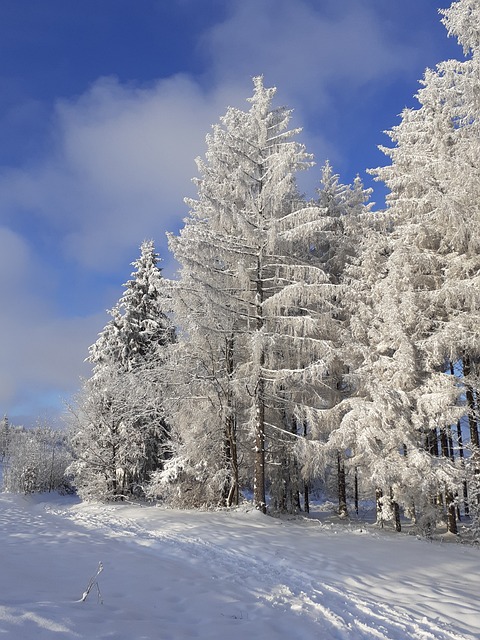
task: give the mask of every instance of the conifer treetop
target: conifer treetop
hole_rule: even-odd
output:
[[[465,55],[471,54],[478,56],[480,49],[480,3],[476,0],[459,0],[453,3],[449,8],[438,11],[443,15],[442,22],[447,29],[448,35],[456,37],[459,43],[462,47]]]

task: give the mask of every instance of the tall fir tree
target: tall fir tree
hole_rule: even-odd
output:
[[[287,502],[282,488],[287,478],[292,476],[292,467],[285,468],[283,477],[277,477],[281,462],[290,459],[294,467],[292,452],[298,425],[316,414],[325,402],[312,392],[331,357],[330,343],[335,338],[335,324],[331,319],[332,284],[322,265],[312,257],[311,247],[323,232],[324,223],[319,207],[313,203],[306,203],[297,190],[294,173],[311,165],[312,161],[302,145],[295,140],[298,130],[288,130],[291,113],[288,109],[272,107],[276,89],[265,88],[262,78],[254,78],[255,89],[249,111],[230,108],[208,138],[206,160],[198,162],[201,178],[197,180],[199,198],[190,201],[191,211],[179,236],[171,238],[171,247],[181,267],[176,307],[180,324],[187,327],[188,350],[206,360],[203,390],[214,381],[221,390],[221,404],[205,404],[206,410],[214,414],[220,405],[225,409],[221,423],[202,413],[186,428],[203,430],[205,424],[218,424],[216,446],[224,449],[226,426],[230,420],[234,422],[246,465],[252,468],[254,499],[257,509],[265,511],[267,482],[274,502],[280,506]],[[208,454],[197,450],[188,454],[194,459]],[[221,459],[230,465],[231,451]],[[179,440],[184,444],[191,439],[186,434]],[[294,503],[296,488],[289,492]]]
[[[339,513],[343,516],[347,515],[346,488],[347,477],[354,475],[356,467],[349,462],[353,452],[347,442],[335,437],[340,420],[353,393],[349,379],[349,374],[359,360],[359,348],[354,339],[351,325],[358,312],[357,290],[348,271],[361,254],[361,248],[371,223],[370,213],[373,203],[369,202],[372,190],[364,188],[361,179],[357,176],[352,184],[348,185],[340,183],[340,176],[334,173],[331,164],[327,161],[322,169],[320,187],[318,191],[318,204],[322,207],[325,226],[321,245],[313,248],[317,258],[327,271],[338,292],[335,298],[332,312],[339,328],[339,334],[335,346],[335,357],[324,380],[325,389],[328,385],[328,405],[313,425],[312,436],[326,447],[328,453],[322,455],[326,463],[323,473],[327,475],[329,468],[337,478]]]
[[[88,360],[93,364],[93,374],[85,383],[74,411],[72,438],[76,458],[71,468],[80,492],[85,495],[111,499],[143,491],[153,471],[161,467],[169,448],[169,437],[162,396],[162,366],[168,346],[174,342],[175,336],[173,325],[168,315],[170,303],[158,263],[158,257],[152,241],[145,241],[141,246],[141,256],[132,264],[135,268],[131,278],[124,286],[125,292],[115,307],[110,311],[111,319],[90,351]]]
[[[401,122],[388,133],[396,146],[384,149],[392,165],[373,171],[391,190],[386,201],[393,226],[387,258],[384,263],[385,277],[376,289],[383,290],[383,306],[389,315],[390,335],[397,335],[401,342],[389,340],[397,355],[400,343],[404,345],[403,380],[411,379],[403,390],[409,393],[407,406],[414,410],[408,424],[416,424],[419,435],[423,433],[424,449],[421,457],[432,462],[417,474],[418,481],[423,478],[424,495],[435,501],[435,495],[445,493],[449,531],[456,532],[453,497],[458,480],[446,444],[451,435],[450,424],[455,424],[462,410],[462,388],[470,388],[467,378],[457,380],[446,372],[465,372],[457,363],[477,362],[479,357],[480,249],[478,234],[471,232],[480,224],[479,189],[479,43],[480,14],[478,3],[462,0],[441,13],[450,35],[456,35],[469,58],[463,62],[449,60],[426,72],[417,96],[420,107],[403,111]],[[413,457],[412,443],[408,443],[406,454],[410,468]],[[478,431],[471,431],[474,454],[478,441]],[[389,311],[385,305],[390,296],[392,304]],[[396,365],[395,380],[402,374]]]

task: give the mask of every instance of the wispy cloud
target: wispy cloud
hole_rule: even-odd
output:
[[[125,258],[126,250],[138,245],[146,237],[163,235],[165,230],[178,224],[178,219],[186,212],[182,200],[182,194],[190,191],[190,179],[195,173],[194,156],[203,151],[206,129],[215,118],[219,108],[215,95],[205,95],[196,83],[185,77],[177,76],[145,88],[121,85],[115,78],[100,78],[85,94],[75,100],[59,102],[56,107],[50,153],[33,166],[4,172],[0,179],[0,203],[13,220],[16,212],[28,210],[32,216],[39,218],[60,236],[60,248],[69,259],[92,269],[112,271]]]
[[[0,405],[5,412],[19,405],[32,407],[32,403],[38,406],[38,395],[54,388],[58,394],[71,392],[74,379],[78,383],[79,372],[88,370],[82,366],[91,337],[97,330],[100,314],[79,318],[64,318],[56,313],[51,303],[51,283],[49,270],[38,261],[25,239],[3,226],[0,230],[0,277],[2,296],[0,312]]]
[[[331,100],[333,84],[346,86],[351,91],[374,79],[409,68],[418,51],[390,38],[375,12],[370,9],[371,2],[359,2],[352,0],[337,2],[308,3],[301,0],[238,0],[232,3],[232,10],[228,19],[214,26],[204,35],[202,44],[212,61],[211,71],[219,82],[229,81],[233,78],[247,78],[253,74],[264,73],[269,82],[280,86],[287,97],[310,111],[317,110]]]

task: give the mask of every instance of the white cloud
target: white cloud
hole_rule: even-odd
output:
[[[82,318],[66,318],[56,314],[48,298],[49,284],[43,285],[50,275],[47,269],[37,261],[27,241],[19,235],[2,226],[0,230],[0,279],[2,290],[0,311],[0,413],[14,413],[17,406],[27,404],[38,395],[54,388],[58,395],[71,393],[78,385],[78,378],[82,368],[86,372],[87,368],[82,366],[89,344],[93,341],[100,322],[100,314]]]
[[[0,204],[14,215],[15,211],[28,210],[60,235],[63,249],[67,256],[90,268],[109,271],[118,266],[127,254],[132,258],[132,247],[137,247],[145,237],[163,237],[165,230],[176,226],[186,212],[182,195],[191,192],[190,179],[195,173],[194,157],[204,151],[204,140],[210,124],[217,119],[220,108],[216,94],[204,94],[197,84],[185,77],[176,76],[147,88],[120,85],[114,78],[99,79],[80,99],[61,102],[57,105],[52,136],[53,144],[50,155],[33,167],[6,172],[0,180]]]
[[[418,55],[418,51],[387,39],[384,28],[375,13],[368,8],[369,2],[358,2],[354,0],[336,0],[336,2],[308,3],[302,0],[235,0],[229,19],[214,26],[204,37],[203,46],[210,56],[215,77],[221,81],[247,77],[263,73],[268,83],[278,85],[291,102],[311,112],[329,103],[332,84],[343,85],[354,91],[371,80],[408,68]]]
[[[182,197],[193,192],[190,179],[196,172],[194,157],[204,152],[205,136],[211,125],[225,109],[225,92],[203,92],[198,84],[185,77],[177,76],[147,87],[125,86],[112,78],[100,79],[79,99],[58,102],[53,119],[52,144],[48,155],[21,169],[3,170],[0,176],[0,213],[5,226],[0,228],[0,281],[2,285],[2,302],[0,310],[0,412],[25,412],[43,397],[53,398],[77,389],[87,350],[106,321],[102,308],[95,316],[73,317],[68,308],[62,308],[61,271],[83,271],[96,288],[95,273],[112,274],[118,267],[129,274],[128,264],[137,257],[140,242],[152,236],[158,245],[162,244],[166,229],[176,230],[187,210]],[[39,235],[39,229],[51,251],[48,255]],[[118,295],[123,281],[118,279]]]
[[[82,364],[88,349],[107,320],[102,308],[97,314],[74,318],[68,308],[62,308],[60,270],[84,271],[96,288],[95,273],[113,274],[119,267],[129,274],[128,264],[137,257],[139,244],[150,236],[161,246],[166,229],[176,230],[187,210],[182,197],[194,192],[190,178],[196,174],[194,158],[205,151],[205,137],[211,125],[225,109],[228,90],[205,92],[192,79],[176,76],[145,87],[122,85],[113,78],[100,79],[80,98],[58,102],[53,119],[52,144],[48,155],[21,169],[4,170],[0,175],[0,211],[6,226],[0,228],[0,280],[2,284],[2,303],[0,310],[0,412],[27,413],[44,401],[58,405],[60,396],[70,394],[78,387],[80,374],[89,370]],[[37,233],[40,228],[53,251],[48,257]],[[118,296],[123,280],[118,280]]]

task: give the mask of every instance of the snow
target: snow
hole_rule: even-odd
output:
[[[181,511],[146,505],[83,503],[74,497],[46,496],[29,497],[0,493],[0,528],[2,556],[0,576],[0,637],[8,639],[60,640],[77,638],[120,640],[182,640],[192,638],[208,640],[319,640],[408,640],[454,640],[479,638],[480,553],[478,549],[466,545],[432,542],[355,523],[345,524],[302,518],[279,520],[249,509],[213,512]],[[103,569],[85,601],[80,601],[101,561]]]

